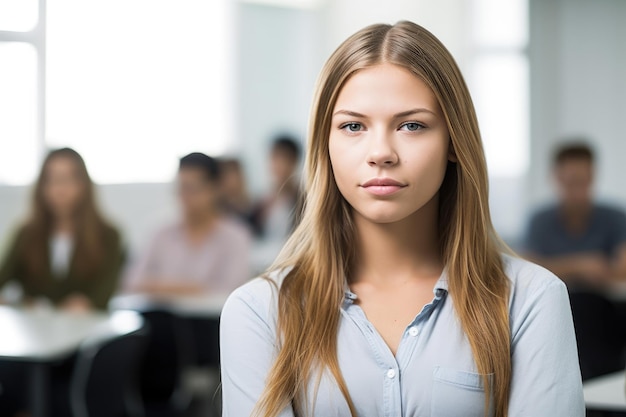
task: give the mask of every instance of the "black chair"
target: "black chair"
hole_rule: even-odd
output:
[[[219,351],[219,319],[215,318],[206,318],[194,317],[192,318],[186,318],[191,328],[193,335],[196,357],[196,365],[199,366],[209,367],[215,369],[219,369],[220,352]]]
[[[140,366],[140,385],[146,417],[158,417],[162,416],[171,417],[181,416],[188,411],[192,401],[192,394],[185,388],[184,377],[187,370],[192,367],[196,360],[192,331],[189,322],[164,309],[158,310],[142,311],[141,313],[149,328],[148,341],[147,347]]]
[[[137,331],[111,339],[96,339],[86,341],[79,351],[76,361],[70,387],[70,405],[73,417],[143,417],[144,413],[138,386],[138,366],[147,341],[147,333],[144,326]]]
[[[603,295],[587,290],[570,290],[570,300],[576,334],[580,364],[583,380],[618,371],[623,371],[625,366],[625,357],[624,353],[625,337],[624,324],[614,304]]]
[[[202,383],[193,387],[194,399],[192,409],[197,410],[202,410],[191,415],[200,415],[208,417],[215,416],[221,416],[220,365],[219,338],[219,318],[214,318],[195,316],[197,317],[184,317],[189,323],[193,333],[196,361],[194,367]]]
[[[28,384],[28,380],[26,376],[28,372],[28,364],[0,360],[0,417],[13,417],[19,411],[26,409],[27,402]]]

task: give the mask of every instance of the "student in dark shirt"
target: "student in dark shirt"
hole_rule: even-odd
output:
[[[616,279],[626,279],[626,215],[618,208],[594,202],[593,198],[594,156],[591,148],[584,144],[566,144],[556,152],[553,163],[553,170],[558,198],[558,202],[537,212],[531,219],[525,239],[525,248],[527,256],[550,270],[570,285],[581,284],[595,286],[599,286]]]
[[[23,289],[24,300],[27,304],[44,300],[57,307],[72,310],[106,309],[109,299],[116,288],[124,256],[119,233],[101,215],[95,202],[94,187],[81,156],[73,149],[65,148],[50,152],[45,160],[39,177],[35,185],[30,217],[18,231],[0,266],[0,286],[12,280],[17,281]]]
[[[568,286],[577,340],[580,363],[583,378],[587,379],[624,368],[624,320],[616,305],[606,297],[612,283],[626,278],[626,216],[620,209],[595,202],[592,195],[594,171],[594,154],[587,144],[574,143],[564,145],[556,152],[553,163],[553,171],[558,198],[557,203],[539,211],[531,218],[525,241],[526,256],[549,269],[563,280]]]

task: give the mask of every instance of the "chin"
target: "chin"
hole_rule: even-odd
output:
[[[408,213],[400,212],[393,210],[387,210],[385,211],[357,211],[360,217],[370,222],[378,224],[390,224],[394,223],[399,222],[409,217],[413,213]]]

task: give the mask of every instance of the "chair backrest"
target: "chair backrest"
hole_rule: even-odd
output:
[[[70,388],[70,400],[72,411],[74,417],[142,417],[144,413],[138,387],[138,370],[147,340],[147,331],[143,328],[131,333],[113,338],[85,343],[79,351]]]
[[[149,410],[151,405],[159,404],[162,408],[169,409],[173,412],[183,410],[188,406],[192,395],[184,388],[183,374],[195,363],[195,355],[192,330],[187,321],[166,310],[152,310],[140,312],[149,328],[148,344],[140,368],[140,378],[141,392],[144,403]]]
[[[593,292],[581,291],[571,291],[570,300],[576,334],[581,370],[584,380],[624,369],[624,324],[614,304],[604,296]]]

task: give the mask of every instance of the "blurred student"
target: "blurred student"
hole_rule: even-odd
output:
[[[153,240],[143,255],[131,269],[125,285],[127,290],[159,296],[198,294],[199,293],[228,293],[249,279],[249,257],[251,237],[245,226],[238,221],[222,214],[219,205],[219,165],[216,160],[202,153],[191,153],[181,159],[177,176],[178,197],[182,212],[181,220],[162,229]]]
[[[0,286],[13,279],[22,286],[25,303],[33,303],[43,299],[57,307],[70,310],[106,309],[109,299],[117,286],[120,270],[125,258],[119,232],[102,217],[95,201],[94,188],[83,159],[76,151],[67,148],[50,151],[46,158],[35,186],[30,217],[18,231],[0,266]]]
[[[624,322],[615,305],[606,297],[607,287],[611,282],[626,278],[626,215],[617,208],[595,202],[593,198],[594,154],[591,148],[583,143],[569,143],[560,147],[555,154],[553,162],[553,172],[558,200],[555,204],[539,210],[531,219],[525,242],[526,256],[550,270],[567,283],[576,333],[580,364],[583,380],[624,369],[624,358],[625,336],[623,330]]]
[[[221,209],[226,213],[238,218],[243,222],[251,226],[253,206],[247,189],[244,171],[241,162],[235,158],[224,158],[219,161],[220,171]]]
[[[95,309],[105,310],[109,300],[117,285],[124,256],[120,235],[102,216],[96,204],[94,186],[89,176],[84,160],[75,150],[64,148],[52,151],[47,155],[35,186],[30,216],[17,233],[0,266],[0,287],[12,279],[21,285],[25,304],[29,305],[43,302],[69,311],[83,311]],[[2,363],[0,367],[0,384],[2,388],[0,399],[0,416],[27,416],[22,411],[25,407],[25,370],[22,364]],[[54,390],[50,406],[55,410],[53,415],[69,415],[67,388],[73,365],[73,359],[58,362],[52,369],[50,376]]]
[[[295,211],[300,195],[299,180],[297,174],[301,151],[297,141],[288,136],[280,136],[274,140],[270,153],[270,170],[272,177],[272,188],[270,192],[260,203],[256,208],[255,219],[258,231],[265,240],[284,242],[291,232],[295,223]]]
[[[626,217],[623,211],[617,208],[595,202],[593,198],[594,154],[590,146],[583,143],[570,143],[562,146],[555,154],[553,162],[553,172],[558,199],[556,203],[540,210],[531,218],[525,241],[525,247],[528,257],[550,270],[570,285],[599,286],[615,279],[626,279]]]

